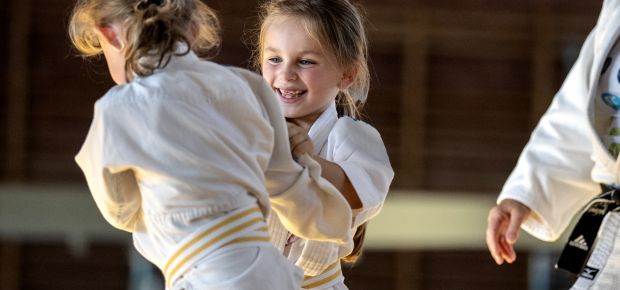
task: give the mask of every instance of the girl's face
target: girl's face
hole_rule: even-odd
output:
[[[265,30],[261,64],[263,76],[277,94],[285,117],[309,124],[312,124],[336,97],[340,89],[345,89],[350,83],[345,75],[344,70],[339,67],[333,54],[324,50],[315,39],[308,34],[300,17],[287,16],[274,19]]]
[[[124,46],[121,37],[121,30],[119,25],[111,25],[98,27],[99,35],[99,41],[108,66],[109,71],[114,82],[120,85],[127,82],[125,68],[125,59],[123,51]]]

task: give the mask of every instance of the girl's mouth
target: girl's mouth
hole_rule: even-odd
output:
[[[278,94],[281,100],[286,103],[292,103],[296,102],[300,98],[305,95],[307,91],[302,90],[288,89],[275,89]]]

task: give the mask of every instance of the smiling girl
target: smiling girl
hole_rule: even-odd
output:
[[[347,200],[353,213],[354,249],[330,243],[296,238],[282,226],[277,215],[272,215],[268,220],[273,243],[291,260],[303,269],[306,276],[303,285],[304,289],[347,289],[340,268],[340,258],[353,263],[361,252],[366,222],[376,215],[381,209],[394,174],[380,134],[373,127],[358,119],[360,109],[367,96],[369,81],[367,62],[367,42],[360,12],[353,4],[346,0],[272,0],[262,6],[262,21],[255,61],[260,68],[264,77],[276,94],[287,121],[292,152],[295,158],[311,157],[321,165],[323,177],[335,186]]]

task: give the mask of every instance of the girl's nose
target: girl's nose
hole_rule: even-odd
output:
[[[287,76],[287,80],[289,81],[293,81],[297,79],[297,75],[294,73],[289,74]]]
[[[297,79],[297,73],[294,68],[289,65],[288,65],[284,68],[283,73],[283,75],[286,80],[289,81],[293,81]]]

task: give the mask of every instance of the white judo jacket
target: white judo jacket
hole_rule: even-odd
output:
[[[597,96],[597,88],[600,76],[605,60],[620,34],[620,0],[606,0],[596,25],[587,38],[581,49],[580,55],[548,109],[533,132],[514,169],[504,186],[498,200],[511,199],[517,200],[532,209],[532,215],[524,222],[523,227],[526,231],[540,239],[548,241],[557,239],[567,226],[574,215],[591,199],[600,192],[599,183],[612,184],[620,184],[619,163],[608,152],[601,141],[600,134],[608,124],[595,119],[594,101]]]
[[[306,238],[329,241],[344,245],[350,244],[352,216],[348,204],[335,187],[321,177],[320,165],[306,155],[296,163],[291,156],[286,126],[278,102],[271,89],[260,76],[245,70],[224,67],[208,61],[201,61],[193,52],[183,56],[173,56],[167,66],[146,77],[138,77],[129,83],[113,87],[107,94],[96,102],[94,116],[88,135],[76,159],[84,174],[95,201],[105,219],[113,226],[133,233],[135,245],[146,258],[161,268],[172,251],[179,242],[209,221],[210,217],[252,204],[258,204],[267,216],[269,208],[278,213],[286,227],[296,235]]]
[[[383,205],[394,175],[385,146],[378,131],[367,123],[347,117],[338,117],[336,106],[333,101],[311,127],[308,134],[314,145],[315,155],[338,164],[346,174],[362,203],[362,208],[351,211],[353,215],[352,232],[362,224],[370,220],[379,213]],[[327,242],[321,242],[314,240],[299,240],[292,244],[287,257],[304,270],[305,274],[311,276],[318,275],[331,265],[350,253],[351,248]],[[288,231],[280,224],[280,220],[271,216],[269,220],[269,228],[272,238],[272,243],[283,252],[288,236]]]

